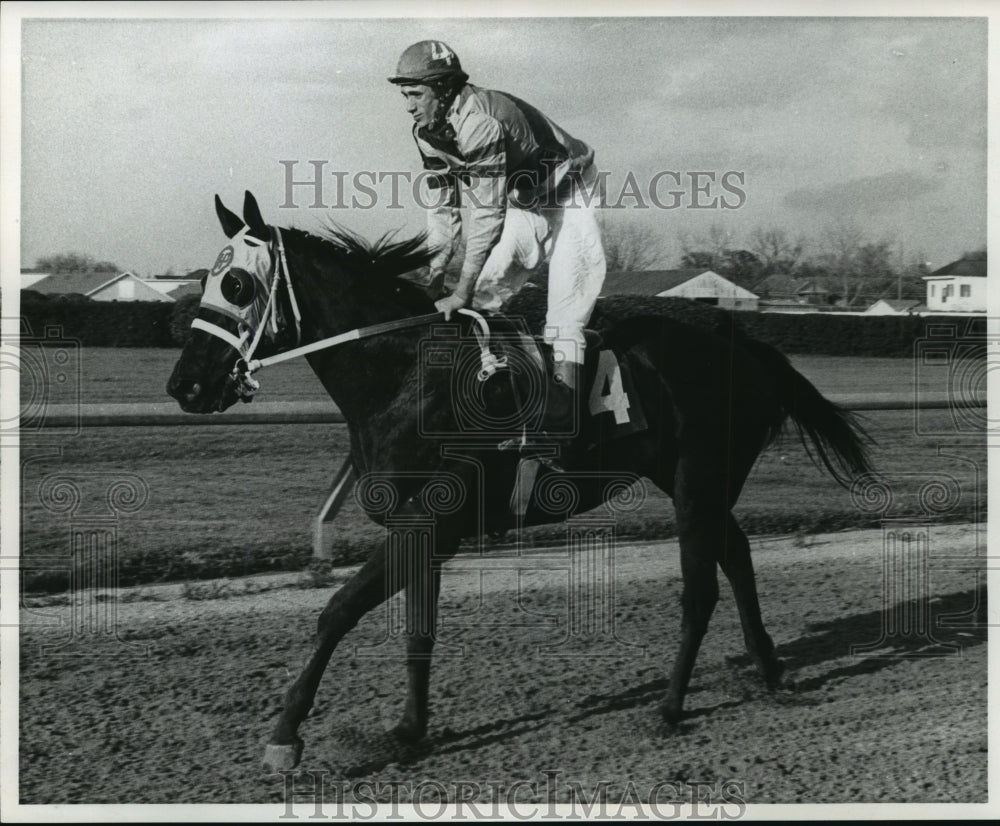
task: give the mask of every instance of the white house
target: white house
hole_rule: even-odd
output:
[[[890,315],[905,315],[917,313],[927,309],[919,301],[911,299],[880,299],[874,303],[864,311],[864,315],[877,315],[881,316]]]
[[[739,286],[710,269],[691,269],[640,271],[635,272],[615,271],[607,273],[601,295],[624,294],[681,297],[733,310],[757,310],[759,299],[757,295]]]
[[[985,312],[987,308],[987,263],[985,259],[974,259],[962,258],[945,266],[924,278],[927,288],[926,304],[929,311],[964,312]]]

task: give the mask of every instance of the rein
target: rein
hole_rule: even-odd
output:
[[[422,326],[441,318],[445,314],[438,312],[356,328],[352,330],[261,359],[252,358],[269,321],[273,332],[278,335],[277,292],[280,282],[284,280],[292,309],[295,326],[295,341],[301,341],[301,316],[292,283],[280,228],[273,227],[272,256],[275,245],[277,250],[269,295],[257,330],[249,347],[243,350],[251,331],[244,329],[239,338],[215,325],[197,318],[192,321],[192,329],[201,329],[229,343],[240,355],[232,370],[231,377],[241,398],[248,402],[261,385],[252,375],[263,368],[345,343],[375,336],[398,330]],[[489,350],[490,330],[484,317],[473,309],[461,308],[456,312],[471,317],[476,323],[476,335],[480,349],[481,368],[476,378],[483,383],[499,370],[508,367],[506,357],[497,357]]]
[[[443,313],[435,313],[382,323],[355,329],[305,345],[262,359],[253,359],[246,362],[246,370],[251,374],[259,369],[325,349],[344,343],[374,336],[388,332],[427,324],[441,317]]]

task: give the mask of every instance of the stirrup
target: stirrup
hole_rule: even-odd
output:
[[[597,330],[586,328],[583,331],[585,346],[588,350],[593,350],[600,349],[604,342],[603,336]],[[535,335],[534,337],[539,348],[547,347],[551,347],[550,343],[545,342],[544,337]]]
[[[528,440],[526,432],[522,432],[521,438],[503,440],[497,444],[497,451],[515,451],[522,457],[522,461],[529,459],[535,460],[550,469],[559,472],[566,472],[561,463],[562,455],[553,455],[556,449],[563,446],[559,440],[544,433],[535,434],[534,439]]]
[[[583,331],[585,341],[585,345],[588,350],[594,350],[599,349],[603,343],[603,338],[601,334],[595,330],[586,328]]]

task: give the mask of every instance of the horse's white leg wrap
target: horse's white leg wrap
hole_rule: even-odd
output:
[[[279,771],[294,769],[299,763],[303,750],[304,745],[302,739],[298,739],[292,744],[267,744],[263,760],[263,770],[267,773],[275,773]]]

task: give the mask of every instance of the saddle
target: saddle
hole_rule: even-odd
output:
[[[518,457],[517,479],[510,504],[512,513],[524,515],[537,479],[550,472],[569,471],[588,466],[588,453],[613,441],[647,429],[647,422],[632,380],[626,344],[616,351],[614,330],[602,334],[586,330],[585,359],[576,396],[578,406],[572,432],[549,435],[542,428],[548,392],[553,383],[551,355],[538,331],[530,330],[522,316],[461,310],[457,320],[431,326],[429,336],[420,342],[417,411],[418,434],[452,444],[511,452]]]
[[[429,337],[421,342],[421,394],[441,393],[442,387],[450,387],[448,416],[434,406],[419,405],[420,414],[429,418],[417,421],[422,434],[481,444],[491,443],[508,448],[516,443],[529,444],[539,441],[547,393],[552,381],[550,355],[541,337],[528,329],[523,319],[497,313],[465,312],[461,322],[433,325]],[[581,404],[573,433],[559,434],[559,443],[583,449],[645,429],[645,419],[630,380],[628,360],[597,332],[587,330],[585,358],[577,397]]]

